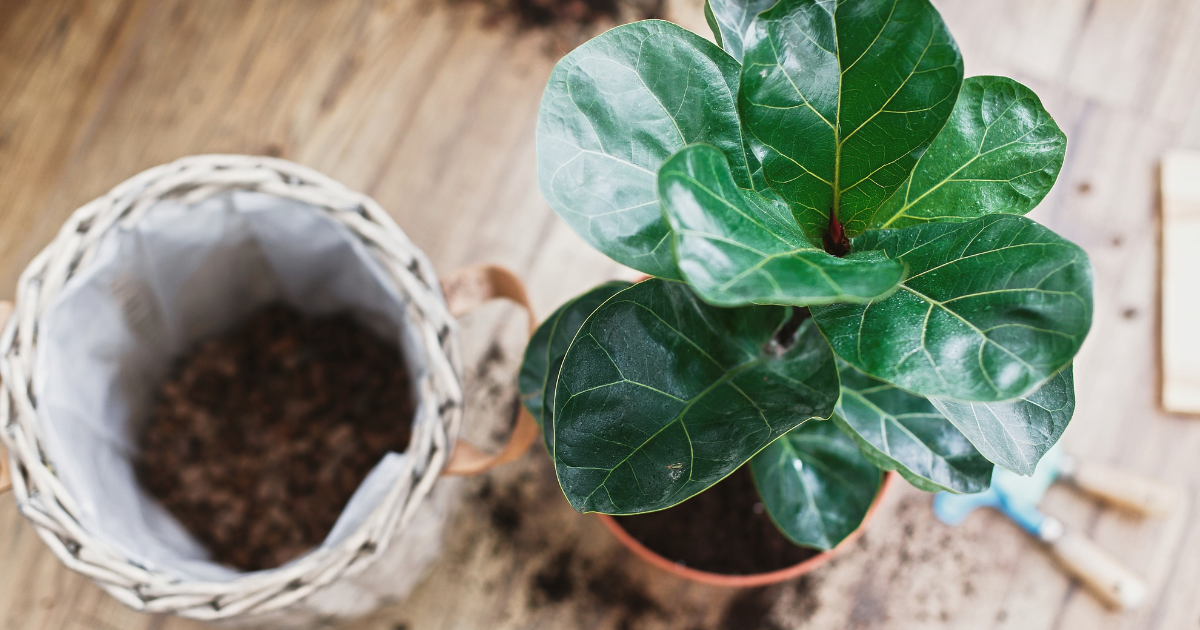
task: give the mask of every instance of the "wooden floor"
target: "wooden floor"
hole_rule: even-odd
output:
[[[892,494],[858,548],[805,579],[767,589],[733,592],[687,584],[649,568],[619,549],[595,519],[572,513],[554,484],[547,457],[540,451],[490,477],[463,483],[464,504],[448,536],[445,556],[409,601],[348,627],[363,630],[559,628],[632,629],[847,628],[1179,629],[1200,627],[1200,420],[1163,414],[1157,398],[1158,159],[1169,146],[1200,148],[1200,0],[936,0],[964,52],[967,74],[1008,74],[1034,88],[1071,139],[1059,185],[1033,216],[1085,247],[1096,270],[1096,324],[1076,363],[1078,410],[1064,441],[1074,454],[1180,483],[1188,491],[1187,509],[1164,521],[1143,521],[1101,508],[1065,489],[1052,489],[1042,507],[1084,531],[1151,581],[1151,598],[1139,612],[1108,613],[1061,575],[1047,556],[1011,524],[987,512],[952,530],[931,518],[929,496],[905,487]],[[508,265],[524,274],[541,315],[569,296],[623,270],[590,250],[555,217],[536,190],[534,140],[537,104],[563,38],[484,25],[486,15],[467,0],[249,2],[244,0],[0,1],[0,297],[10,297],[18,274],[74,208],[142,169],[189,154],[223,152],[279,155],[309,165],[376,197],[442,271],[483,260]],[[86,580],[60,567],[6,497],[0,497],[0,630],[195,628],[195,623],[128,612]],[[485,437],[503,423],[520,348],[485,354],[493,326],[465,322],[475,367],[470,369],[473,433]],[[692,28],[704,24],[694,0],[678,0],[671,16]]]

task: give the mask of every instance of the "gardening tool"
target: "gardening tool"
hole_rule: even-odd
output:
[[[1082,464],[1067,456],[1056,446],[1044,456],[1032,476],[1024,477],[998,467],[994,469],[991,486],[987,491],[973,494],[940,493],[934,497],[934,513],[940,521],[952,526],[961,523],[969,513],[980,507],[991,507],[1002,512],[1043,543],[1068,571],[1087,586],[1108,605],[1125,610],[1136,608],[1144,598],[1147,586],[1139,577],[1080,533],[1068,529],[1056,518],[1044,514],[1036,507],[1048,487],[1057,479],[1069,480],[1078,488],[1106,502],[1147,515],[1165,515],[1178,504],[1178,493],[1173,489],[1129,473],[1092,464]]]
[[[1060,453],[1056,461],[1057,469],[1053,473],[1053,481],[1064,481],[1093,498],[1144,517],[1163,517],[1173,512],[1182,501],[1180,490],[1155,480],[1139,476],[1127,471],[1092,462],[1082,462],[1064,453]]]

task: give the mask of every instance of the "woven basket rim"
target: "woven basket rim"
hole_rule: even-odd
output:
[[[281,610],[342,577],[359,573],[379,557],[421,507],[445,465],[460,428],[463,403],[460,350],[456,322],[448,310],[431,263],[376,201],[310,168],[279,158],[221,154],[190,156],[143,171],[73,212],[54,239],[29,265],[19,278],[15,308],[0,336],[0,435],[9,452],[16,505],[64,565],[93,579],[113,596],[134,609],[209,620],[229,619]],[[303,202],[319,209],[358,237],[407,301],[409,320],[425,352],[429,368],[419,384],[424,399],[437,402],[414,428],[404,471],[386,497],[356,531],[333,548],[318,548],[280,568],[246,573],[228,582],[182,580],[137,564],[91,534],[78,520],[79,505],[58,479],[44,449],[41,421],[30,386],[38,368],[36,360],[37,326],[41,315],[67,282],[90,264],[104,233],[137,222],[157,203],[171,198],[189,206],[217,194],[234,190],[254,191]]]

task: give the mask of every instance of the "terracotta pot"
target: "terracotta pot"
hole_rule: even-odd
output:
[[[757,587],[793,579],[814,570],[827,562],[838,553],[852,544],[861,534],[875,513],[883,497],[899,475],[895,472],[887,472],[881,485],[861,525],[833,549],[819,554],[793,566],[771,572],[746,575],[728,575],[698,570],[681,565],[662,556],[646,547],[631,535],[611,515],[595,514],[610,532],[625,546],[645,561],[667,572],[692,581],[712,585],[735,588]]]

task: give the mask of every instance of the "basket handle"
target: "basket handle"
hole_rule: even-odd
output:
[[[11,489],[12,481],[11,474],[9,468],[9,460],[8,455],[3,446],[0,444],[0,495]],[[0,300],[0,330],[3,330],[12,311],[14,306],[11,301]]]
[[[488,301],[500,298],[509,300],[520,306],[528,314],[530,336],[536,329],[537,323],[523,283],[513,272],[500,266],[484,264],[457,270],[442,280],[443,292],[451,314],[457,317],[462,316]],[[506,444],[499,452],[489,455],[462,439],[458,440],[448,463],[442,474],[468,476],[479,474],[520,457],[536,439],[539,430],[531,413],[521,404],[516,422]]]

